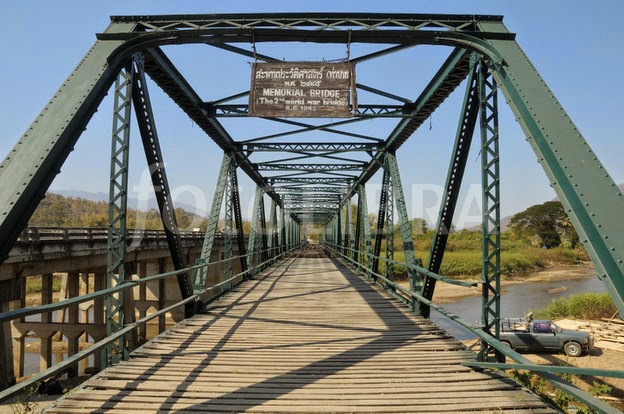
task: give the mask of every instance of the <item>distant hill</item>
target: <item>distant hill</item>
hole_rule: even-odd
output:
[[[106,227],[108,223],[108,197],[104,200],[92,200],[81,197],[67,196],[47,192],[46,197],[42,200],[29,221],[29,226],[79,227]],[[163,229],[159,211],[156,207],[144,212],[128,207],[127,222],[128,228]],[[175,211],[178,224],[180,230],[191,230],[195,228],[206,229],[208,219],[190,212],[181,207],[176,207]],[[87,196],[96,197],[98,194],[82,193]],[[133,205],[129,201],[129,206]]]
[[[50,192],[51,193],[60,195],[65,197],[78,198],[98,202],[104,201],[108,203],[109,197],[107,193],[99,192],[94,193],[80,190],[55,190]],[[205,217],[208,213],[204,211],[199,211],[193,206],[182,203],[175,203],[176,208],[179,207],[188,212],[193,212],[201,217]],[[128,198],[128,208],[134,208],[141,205],[141,206],[145,203],[144,199],[140,201],[135,198]],[[145,210],[158,209],[157,201],[153,198],[150,198],[147,202]]]

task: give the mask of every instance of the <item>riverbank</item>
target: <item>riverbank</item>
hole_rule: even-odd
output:
[[[509,287],[520,284],[542,282],[575,280],[589,277],[595,274],[595,269],[590,263],[571,266],[556,266],[526,275],[503,276],[501,279],[501,286],[503,295]],[[437,304],[454,303],[464,298],[482,296],[481,287],[466,287],[454,285],[446,283],[438,282],[436,285],[433,302]],[[565,285],[557,288],[559,293],[566,290]]]

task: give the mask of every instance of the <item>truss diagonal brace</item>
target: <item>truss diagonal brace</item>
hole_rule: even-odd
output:
[[[217,181],[216,185],[211,209],[202,249],[199,259],[197,259],[197,264],[205,264],[209,263],[218,224],[218,221],[224,196],[225,189],[231,164],[234,160],[230,155],[224,154]],[[205,289],[207,271],[207,267],[203,267],[194,271],[192,277],[193,288],[195,292]]]
[[[478,76],[474,75],[478,67],[474,65],[469,75],[460,119],[456,135],[455,142],[450,162],[434,235],[427,266],[429,271],[438,274],[441,266],[456,206],[474,132],[479,109]],[[425,274],[422,287],[422,294],[426,299],[431,300],[435,291],[436,279]],[[430,317],[430,307],[424,303],[420,303],[420,312],[423,317]]]
[[[150,98],[147,87],[145,74],[142,68],[142,63],[137,61],[136,75],[134,79],[133,90],[133,103],[152,182],[174,268],[178,270],[186,268],[187,264],[183,254],[175,212],[160,145]],[[177,274],[178,283],[182,298],[190,297],[193,292],[187,273]],[[188,318],[193,315],[193,304],[187,304],[185,308],[185,313]]]
[[[412,236],[412,230],[411,223],[408,216],[404,193],[400,176],[398,165],[394,154],[386,154],[386,165],[389,170],[392,182],[394,199],[396,204],[399,221],[399,227],[403,244],[403,248],[407,265],[411,267],[420,265],[420,262],[416,260]],[[411,281],[418,281],[418,276],[416,271],[408,267],[408,274]],[[416,285],[411,288],[420,287]]]

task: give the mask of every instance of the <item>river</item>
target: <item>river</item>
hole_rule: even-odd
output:
[[[565,297],[578,293],[603,293],[607,289],[594,273],[584,278],[569,280],[555,280],[539,282],[533,282],[514,285],[504,288],[505,292],[501,296],[501,317],[521,317],[532,311],[545,307],[554,299]],[[446,309],[458,316],[467,323],[478,325],[481,317],[481,297],[467,297],[455,302],[441,305]],[[474,334],[435,311],[431,311],[431,320],[457,338],[463,340],[477,338]]]

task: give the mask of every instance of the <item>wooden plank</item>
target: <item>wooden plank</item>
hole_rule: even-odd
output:
[[[135,410],[154,412],[182,411],[187,412],[423,412],[500,411],[547,413],[556,411],[508,378],[489,372],[476,372],[461,363],[474,358],[474,354],[429,321],[413,315],[382,291],[343,267],[339,268],[329,259],[291,259],[269,272],[240,286],[217,302],[204,314],[190,318],[134,352],[132,359],[104,371],[58,402],[50,412],[131,412]]]

